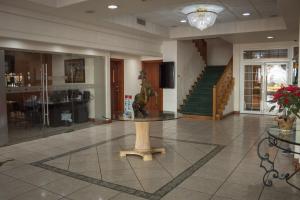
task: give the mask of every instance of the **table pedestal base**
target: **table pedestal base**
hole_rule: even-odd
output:
[[[128,155],[137,155],[143,157],[143,160],[146,161],[151,161],[152,159],[152,154],[157,153],[163,153],[163,154],[165,153],[165,149],[163,148],[154,148],[149,151],[145,152],[141,152],[138,150],[130,150],[120,151],[120,156],[123,157],[127,156]]]
[[[120,151],[120,155],[121,157],[125,157],[127,155],[137,155],[143,157],[144,162],[145,161],[149,161],[152,160],[152,154],[157,153],[164,153],[166,152],[164,148],[151,148],[150,144],[149,127],[149,122],[135,122],[136,130],[136,135],[135,148],[132,150],[130,150]]]

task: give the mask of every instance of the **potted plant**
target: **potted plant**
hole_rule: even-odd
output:
[[[287,133],[291,132],[293,125],[294,122],[296,118],[300,118],[299,114],[300,108],[300,88],[296,86],[291,85],[286,87],[282,87],[275,92],[273,96],[273,99],[269,102],[276,103],[279,107],[279,113],[282,113],[282,115],[275,117],[275,121],[279,122],[278,123],[279,128],[281,129],[283,133]],[[274,110],[276,107],[276,105],[273,105],[270,110],[270,112]]]

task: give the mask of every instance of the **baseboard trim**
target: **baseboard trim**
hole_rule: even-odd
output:
[[[228,113],[224,115],[223,115],[222,119],[223,119],[231,115],[235,114],[235,112],[233,111]]]
[[[212,116],[208,116],[194,115],[188,115],[184,114],[182,117],[183,119],[192,120],[212,120],[213,119]]]
[[[99,120],[98,118],[98,120],[94,118],[89,118],[89,121],[92,122],[97,125],[105,124],[112,123],[112,120],[111,119]]]

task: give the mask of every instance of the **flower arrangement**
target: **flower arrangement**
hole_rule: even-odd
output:
[[[283,116],[281,117],[287,118],[291,116],[292,114],[299,118],[300,118],[299,114],[300,108],[300,87],[290,85],[286,87],[281,87],[281,88],[277,90],[273,96],[273,99],[269,102],[276,103],[279,107],[279,111],[280,113],[283,112]],[[276,107],[276,105],[275,105],[271,107],[270,112],[274,110]]]

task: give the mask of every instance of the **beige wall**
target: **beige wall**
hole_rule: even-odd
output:
[[[162,45],[161,49],[163,56],[163,61],[166,62],[171,62],[171,61],[175,62],[175,74],[177,74],[177,59],[178,55],[177,53],[178,41],[174,40],[170,40],[172,41],[164,41]],[[177,112],[177,105],[178,107],[177,100],[177,76],[175,76],[175,88],[173,89],[163,89],[163,109],[166,111],[170,111]]]
[[[221,39],[217,38],[215,39],[206,39],[207,45],[207,65],[210,66],[227,65],[230,59],[233,55],[233,45],[230,43]]]
[[[205,64],[200,54],[195,46],[193,42],[188,40],[189,41],[178,41],[177,64],[177,104],[178,106],[182,104],[191,87],[197,79],[203,70],[204,70]]]

